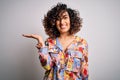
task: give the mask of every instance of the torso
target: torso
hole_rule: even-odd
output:
[[[88,54],[86,50],[87,50],[86,47],[87,49],[87,45],[84,39],[80,38],[81,37],[74,36],[74,38],[70,38],[65,40],[66,39],[62,39],[58,38],[53,40],[54,39],[48,39],[49,45],[50,58],[48,58],[49,61],[54,58],[55,60],[55,64],[56,65],[52,66],[52,68],[48,76],[47,76],[50,80],[55,79],[56,79],[56,77],[61,80],[78,80],[87,79],[88,73],[88,67],[87,69],[88,65],[87,62],[85,58],[85,54],[87,58],[87,54]],[[62,45],[62,50],[65,52],[61,52],[61,47]],[[47,69],[47,66],[50,66],[48,65],[44,67]],[[71,77],[72,74],[75,77]],[[47,53],[46,56],[48,56]],[[56,44],[59,43],[61,44]],[[84,51],[84,56],[83,54]],[[76,75],[77,72],[77,77]],[[83,78],[81,77],[84,76]],[[80,77],[82,78],[79,78]]]
[[[69,45],[73,42],[74,39],[75,41],[75,37],[73,37],[69,39],[64,40],[66,39],[59,39],[61,46],[62,44],[63,52],[65,52],[65,51]]]

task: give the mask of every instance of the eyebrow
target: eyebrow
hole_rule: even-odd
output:
[[[57,17],[59,18],[68,17],[69,15],[65,12],[62,13],[62,14]]]
[[[65,14],[61,15],[61,17],[65,17],[69,15],[68,14]]]

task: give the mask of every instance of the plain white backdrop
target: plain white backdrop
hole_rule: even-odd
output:
[[[69,8],[70,7],[79,11],[80,15],[83,19],[83,26],[80,32],[75,35],[77,35],[86,39],[88,43],[89,47],[89,68],[90,80],[120,80],[120,63],[119,65],[120,57],[119,59],[120,53],[120,31],[119,33],[120,27],[120,1],[118,0],[42,0],[44,1],[38,0],[0,0],[0,80],[42,80],[44,74],[44,70],[41,66],[39,60],[37,50],[34,46],[38,43],[35,40],[29,39],[22,37],[22,34],[39,34],[43,37],[44,41],[48,36],[45,34],[44,29],[42,24],[42,20],[47,11],[51,9],[52,6],[57,4],[58,2],[62,2],[67,4]]]

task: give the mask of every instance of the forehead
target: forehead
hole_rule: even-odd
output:
[[[62,11],[59,13],[59,17],[69,16],[68,12],[66,11]]]

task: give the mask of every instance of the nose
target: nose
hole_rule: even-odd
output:
[[[64,20],[62,18],[60,21],[61,26],[64,22]]]

